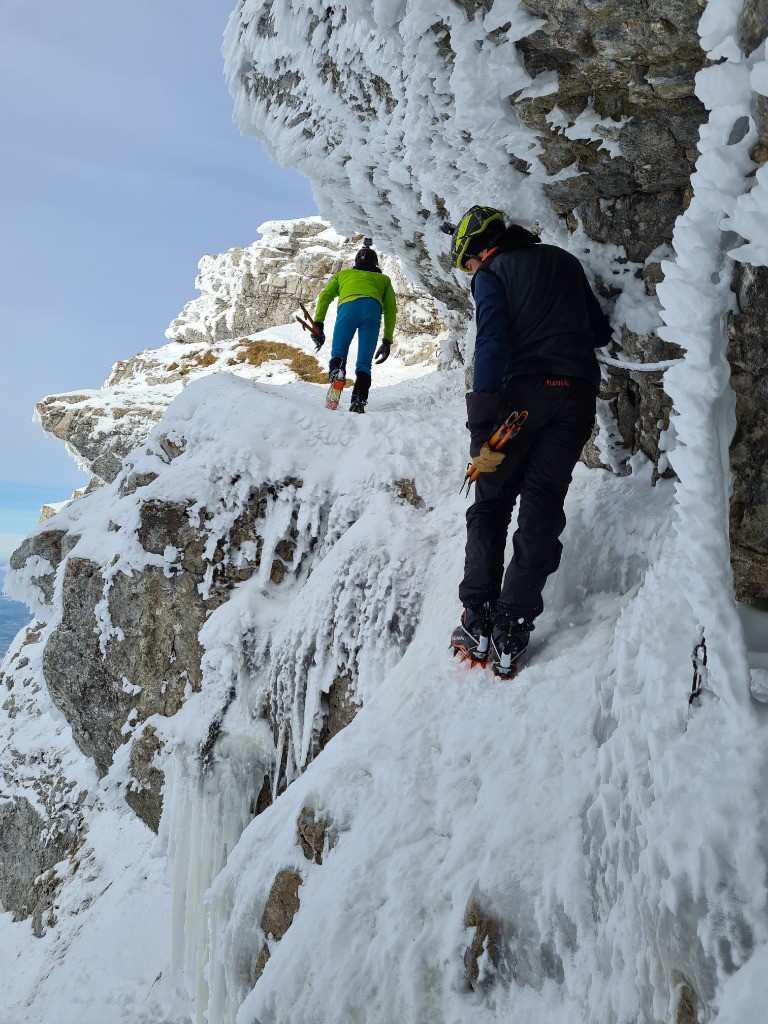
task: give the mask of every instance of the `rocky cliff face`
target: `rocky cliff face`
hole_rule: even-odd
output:
[[[31,604],[39,622],[9,659],[2,681],[7,691],[4,722],[11,734],[25,735],[18,723],[62,714],[77,750],[101,779],[117,772],[122,797],[149,828],[159,829],[165,779],[166,735],[161,722],[173,717],[202,686],[204,650],[198,637],[206,619],[255,573],[269,587],[288,589],[311,571],[310,549],[326,550],[328,523],[321,517],[303,537],[298,536],[301,480],[256,478],[222,519],[219,496],[204,508],[192,487],[168,494],[162,482],[190,443],[187,427],[154,429],[186,386],[212,374],[234,374],[246,380],[325,382],[324,366],[292,319],[300,301],[311,304],[327,278],[350,262],[362,239],[341,237],[318,218],[262,225],[263,239],[250,247],[203,259],[198,284],[203,296],[189,304],[167,332],[174,341],[116,364],[103,389],[48,397],[36,406],[39,420],[94,477],[88,491],[63,512],[46,516],[46,524],[12,555],[11,568],[21,598]],[[20,754],[9,740],[1,767],[7,790],[18,795],[0,805],[2,829],[0,903],[21,918],[32,915],[39,934],[51,920],[61,880],[52,869],[88,842],[82,800],[93,806],[94,777],[83,783],[66,756],[50,753]],[[256,761],[262,791],[255,803],[262,808],[355,714],[360,704],[355,685],[359,649],[339,655],[307,749],[288,710],[305,682],[278,670],[264,693],[264,715],[274,739]],[[418,373],[435,364],[445,330],[432,298],[407,281],[396,258],[381,257],[398,297],[396,356],[377,378]],[[197,740],[212,760],[228,698],[211,711],[210,730]],[[391,479],[392,494],[400,504],[421,503],[410,482]],[[107,485],[109,512],[95,492]],[[238,447],[242,427],[233,425],[231,442]],[[263,331],[283,325],[274,338],[264,338]],[[335,503],[323,496],[324,517]],[[84,533],[102,542],[79,544]]]
[[[205,256],[200,262],[196,286],[202,295],[188,303],[165,334],[170,340],[186,343],[221,341],[252,334],[279,324],[291,323],[300,303],[312,307],[320,289],[334,273],[350,265],[363,240],[361,232],[344,239],[319,217],[298,220],[270,222],[261,226],[262,240],[245,249],[234,249],[215,256]],[[435,339],[444,329],[434,301],[428,291],[413,284],[404,274],[399,260],[381,253],[381,269],[391,277],[398,302],[396,333],[398,353],[406,364],[434,360],[436,353]]]
[[[663,387],[663,366],[682,355],[683,347],[662,337],[657,285],[664,278],[663,260],[674,260],[673,227],[690,200],[700,127],[708,115],[695,89],[696,75],[707,63],[698,28],[705,4],[700,0],[619,3],[607,0],[587,4],[456,0],[447,5],[388,3],[327,8],[310,0],[286,8],[266,0],[245,0],[230,21],[226,43],[229,80],[241,129],[257,136],[277,159],[298,169],[312,181],[321,210],[342,230],[366,223],[419,275],[423,285],[460,318],[468,315],[468,296],[451,273],[439,224],[479,201],[497,205],[522,223],[537,222],[547,240],[570,247],[589,267],[615,326],[615,356],[632,363],[632,368],[608,368],[603,394],[628,452],[643,451],[664,471],[671,402]],[[746,600],[764,594],[768,559],[746,520],[765,515],[764,489],[756,483],[766,464],[758,411],[742,394],[737,406],[741,429],[733,454],[737,475],[747,477],[733,495],[733,554],[737,590]],[[762,4],[749,0],[740,19],[738,41],[744,54],[752,54],[765,39],[766,19]],[[753,110],[758,125],[765,121],[765,97],[757,93]],[[747,331],[738,345],[749,347],[753,363],[762,359]],[[738,391],[745,383],[743,355],[736,369]],[[752,154],[759,163],[765,158],[765,143],[759,141]],[[735,144],[748,129],[734,124]],[[660,364],[658,372],[641,371],[641,364]],[[473,103],[479,88],[483,104]]]
[[[94,790],[97,778],[122,797],[144,823],[157,832],[162,811],[168,749],[179,750],[177,727],[166,728],[195,694],[205,701],[191,719],[193,736],[182,745],[197,765],[209,771],[230,741],[232,714],[254,715],[262,730],[231,761],[244,766],[232,784],[248,815],[264,809],[357,713],[363,696],[358,681],[362,666],[374,679],[407,648],[417,622],[420,590],[410,578],[397,581],[396,568],[407,556],[371,545],[363,523],[376,521],[384,509],[404,538],[422,531],[426,507],[413,473],[436,449],[434,437],[420,460],[404,457],[411,444],[407,429],[388,424],[392,450],[387,470],[374,472],[367,439],[356,447],[347,416],[327,424],[321,390],[288,399],[232,374],[220,373],[195,382],[174,404],[179,413],[156,428],[144,422],[147,439],[125,462],[115,480],[68,504],[23,543],[11,558],[11,583],[35,610],[39,623],[30,634],[36,661],[32,670],[23,644],[11,654],[2,680],[8,691],[3,722],[13,736],[21,709],[26,721],[48,711],[63,716],[71,740],[92,774],[84,790],[77,786],[77,774],[50,754],[16,755],[11,742],[0,764],[6,788],[17,796],[0,807],[3,824],[3,906],[23,917],[34,914],[38,931],[50,920],[61,879],[45,874],[87,841],[88,828],[77,802]],[[281,607],[315,590],[315,579],[331,596],[310,632],[300,610],[275,626],[270,601]],[[285,471],[293,449],[305,453],[301,479]],[[259,441],[270,421],[277,432],[273,450],[260,451]],[[333,548],[356,524],[361,539],[335,554]],[[350,561],[360,561],[359,546],[365,549],[366,575],[349,574]],[[228,424],[220,419],[221,408],[232,409]],[[230,610],[234,597],[249,613]],[[362,615],[351,611],[361,601]]]
[[[732,282],[735,302],[728,318],[728,359],[731,369],[731,383],[736,399],[736,430],[729,450],[734,482],[730,505],[730,524],[733,568],[737,593],[743,601],[752,602],[764,600],[768,594],[768,427],[768,339],[765,328],[768,316],[768,258],[753,249],[751,257],[757,265],[750,265],[749,253],[743,263],[737,250]],[[768,153],[768,88],[764,82],[761,91],[755,91],[751,107],[755,136],[750,154],[756,166],[750,185],[759,194],[766,186]],[[738,24],[738,44],[744,54],[757,60],[768,31],[768,6],[764,0],[745,0]],[[733,225],[750,241],[758,236],[760,228],[747,204],[746,214]],[[738,130],[746,132],[748,125],[743,122]]]
[[[188,303],[166,332],[171,343],[118,362],[100,390],[48,396],[37,404],[36,415],[43,430],[65,443],[76,462],[92,474],[94,486],[116,479],[125,457],[144,441],[175,396],[191,381],[212,372],[233,372],[250,379],[268,379],[283,366],[285,379],[322,380],[327,348],[319,360],[300,330],[290,331],[271,354],[257,336],[279,325],[292,324],[300,302],[312,307],[319,292],[330,276],[351,263],[362,241],[362,234],[344,238],[318,217],[267,223],[260,226],[261,240],[248,247],[202,258],[196,284],[202,295]],[[449,334],[431,295],[406,277],[397,258],[381,255],[382,269],[391,277],[398,302],[394,356],[405,365],[435,365]]]

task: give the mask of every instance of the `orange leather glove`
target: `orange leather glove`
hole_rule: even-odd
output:
[[[504,453],[500,451],[494,451],[485,443],[478,454],[472,458],[471,463],[479,473],[494,473],[505,457]]]

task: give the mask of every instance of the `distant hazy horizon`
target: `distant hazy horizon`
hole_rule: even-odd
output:
[[[25,605],[10,600],[2,596],[2,592],[5,578],[6,565],[0,556],[0,660],[4,657],[14,637],[25,624],[31,621],[32,617]]]

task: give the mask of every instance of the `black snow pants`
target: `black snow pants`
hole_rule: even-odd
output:
[[[458,592],[464,606],[479,606],[487,602],[512,606],[532,620],[543,611],[542,593],[547,577],[559,567],[562,549],[559,537],[565,526],[564,503],[575,465],[595,423],[596,393],[593,384],[580,378],[533,375],[513,378],[500,396],[485,396],[472,393],[468,396],[469,426],[472,433],[471,453],[476,454],[481,444],[512,410],[527,410],[528,416],[520,430],[503,448],[505,456],[495,473],[482,473],[476,481],[474,502],[467,512],[467,534],[464,577]],[[506,540],[514,504],[520,498],[517,528],[513,538],[513,556],[502,581]],[[487,404],[482,401],[491,398],[496,404],[489,422]],[[479,399],[475,406],[474,424],[472,399]]]

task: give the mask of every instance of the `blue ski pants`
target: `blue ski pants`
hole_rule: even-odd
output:
[[[370,377],[373,358],[377,345],[382,314],[382,308],[378,300],[368,297],[361,297],[344,303],[338,307],[333,336],[331,359],[340,358],[346,363],[347,355],[356,330],[358,334],[358,351],[356,365],[356,373],[367,373]]]

